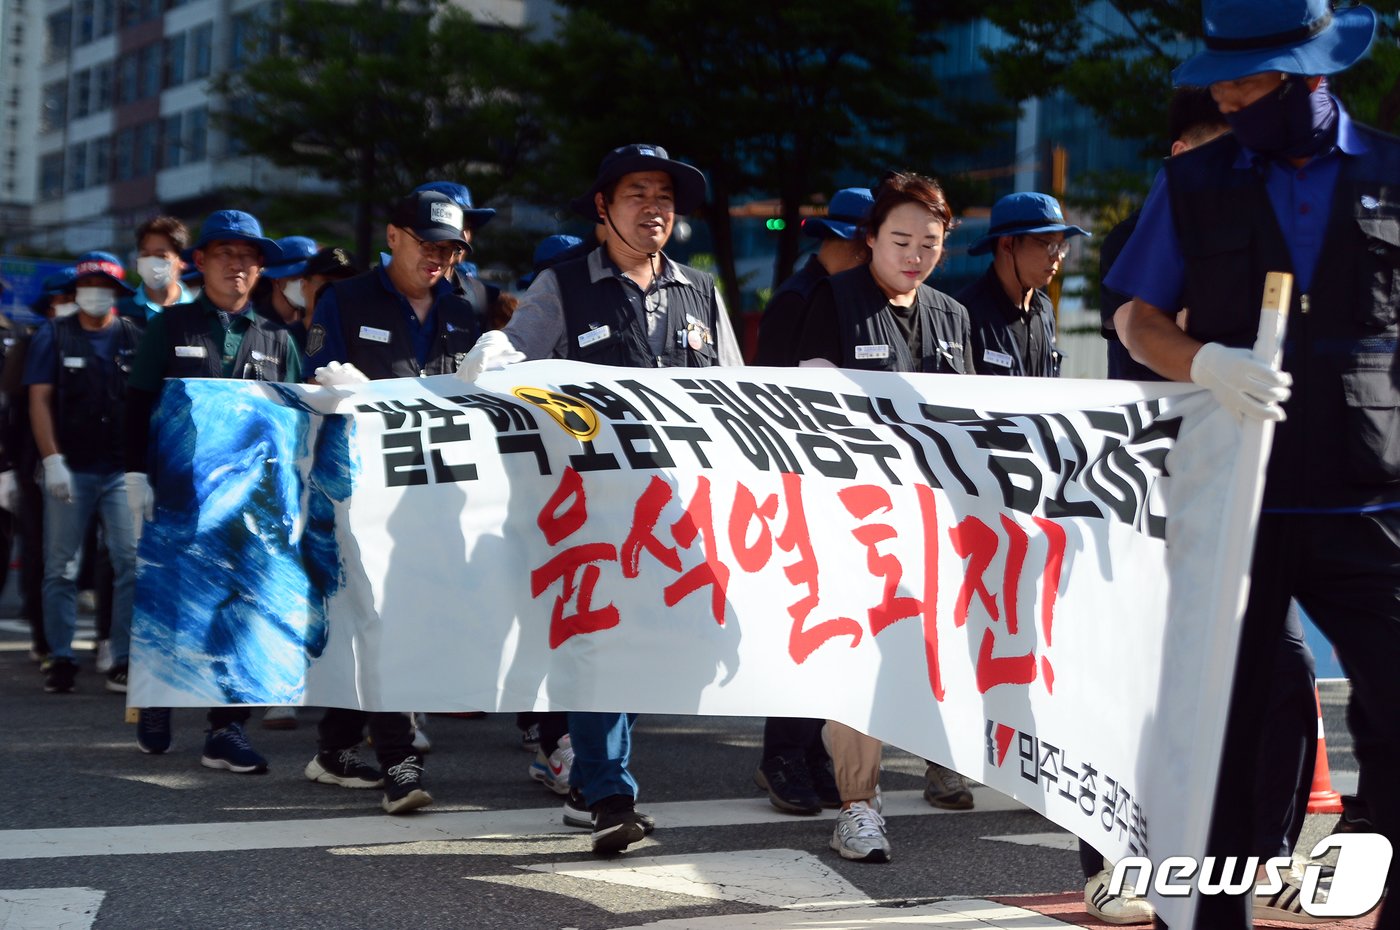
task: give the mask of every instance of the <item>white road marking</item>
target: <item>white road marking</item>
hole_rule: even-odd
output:
[[[774,908],[832,908],[868,903],[869,897],[814,854],[790,849],[740,850],[679,856],[628,857],[624,860],[545,863],[518,867],[522,869],[714,900],[732,901]]]
[[[105,894],[100,890],[81,887],[0,890],[0,930],[87,930],[92,927]]]
[[[372,815],[339,818],[0,831],[0,861],[83,856],[216,852],[282,848],[348,847],[472,839],[495,836],[566,834],[584,836],[585,832],[561,824],[562,806],[498,811],[426,811],[407,817]],[[643,804],[663,829],[834,820],[833,810],[801,820],[774,810],[765,799],[750,798]],[[918,790],[887,792],[883,798],[885,816],[966,816],[968,812],[949,812],[929,807]],[[977,812],[1024,810],[1012,799],[988,789],[976,789]]]
[[[863,907],[816,911],[777,911],[748,915],[725,915],[712,917],[667,919],[620,929],[625,930],[804,930],[877,930],[896,927],[935,927],[943,930],[1068,930],[1069,925],[1050,917],[1021,908],[978,899],[953,899],[910,907]]]
[[[1014,835],[982,836],[980,839],[1026,846],[1036,846],[1052,849],[1072,851],[1078,849],[1078,839],[1075,835],[1061,831]]]

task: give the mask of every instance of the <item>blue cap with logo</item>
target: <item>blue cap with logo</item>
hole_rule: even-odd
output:
[[[237,210],[221,210],[210,214],[201,226],[199,236],[191,251],[202,250],[212,242],[225,241],[245,241],[257,245],[262,253],[265,266],[282,261],[282,254],[277,242],[264,236],[260,222],[248,212]]]
[[[268,278],[279,279],[297,277],[305,274],[308,260],[318,252],[317,243],[313,239],[303,236],[289,236],[275,240],[282,253],[282,260],[276,264],[269,264],[264,270],[263,275]]]
[[[1370,48],[1377,30],[1377,16],[1370,8],[1357,5],[1333,11],[1328,0],[1202,0],[1205,49],[1176,68],[1172,74],[1173,84],[1203,86],[1267,71],[1308,76],[1333,74],[1354,65]]]
[[[848,188],[837,191],[831,198],[825,217],[810,217],[803,220],[801,229],[804,234],[819,239],[839,238],[845,240],[853,239],[859,226],[867,220],[874,203],[873,192],[867,188]]]
[[[440,193],[448,197],[459,206],[462,210],[465,225],[474,231],[482,227],[496,215],[497,210],[489,208],[475,208],[470,190],[464,184],[448,181],[430,181],[415,188],[414,193],[429,191]]]
[[[102,251],[90,251],[79,256],[75,268],[75,277],[79,279],[90,276],[99,276],[108,280],[115,289],[133,293],[136,289],[125,281],[125,271],[119,259],[113,254]]]
[[[1054,197],[1038,192],[1022,192],[1004,196],[993,205],[988,232],[969,247],[968,254],[977,255],[990,252],[999,237],[1062,232],[1068,238],[1091,235],[1088,231],[1078,226],[1065,223],[1060,205]]]

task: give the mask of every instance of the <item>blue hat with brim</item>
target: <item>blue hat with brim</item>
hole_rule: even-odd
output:
[[[809,217],[803,220],[801,228],[805,235],[820,239],[838,238],[849,241],[854,238],[860,225],[868,219],[874,203],[873,192],[867,188],[848,188],[837,191],[831,198],[826,215],[821,217]]]
[[[996,202],[991,211],[989,230],[968,249],[969,255],[980,255],[991,251],[1000,237],[1050,233],[1064,233],[1067,239],[1076,236],[1090,236],[1089,232],[1081,227],[1065,223],[1059,203],[1054,197],[1038,192],[1024,192],[1007,195]]]
[[[52,297],[56,295],[73,292],[76,286],[77,272],[75,267],[69,266],[61,269],[45,277],[42,282],[40,292],[36,298],[30,306],[35,313],[43,313],[47,308]]]
[[[115,289],[129,293],[135,293],[135,288],[125,281],[125,271],[119,259],[113,254],[102,251],[89,251],[78,257],[75,267],[75,279],[92,276],[99,276],[108,280]]]
[[[302,276],[306,273],[307,261],[319,251],[314,239],[302,236],[289,236],[276,240],[277,244],[282,253],[282,262],[264,267],[263,276],[274,279],[282,279]]]
[[[1377,30],[1377,14],[1363,5],[1332,11],[1327,0],[1206,0],[1203,4],[1204,50],[1175,69],[1171,75],[1174,85],[1206,86],[1221,81],[1233,80],[1257,73],[1273,71],[1308,76],[1333,74],[1350,67],[1362,58],[1370,48]]]
[[[595,195],[627,174],[640,172],[659,171],[669,174],[673,184],[675,213],[689,214],[703,204],[707,191],[707,183],[703,174],[693,166],[671,159],[664,147],[648,144],[631,144],[612,149],[601,161],[595,181],[586,194],[569,202],[572,210],[600,222],[594,210]]]
[[[203,250],[211,243],[221,241],[245,241],[258,245],[263,254],[264,266],[273,265],[282,261],[282,254],[277,242],[264,236],[259,221],[249,213],[237,210],[221,210],[210,214],[200,228],[200,234],[191,251]]]
[[[583,239],[570,235],[557,234],[546,237],[537,244],[532,257],[533,270],[517,280],[517,289],[522,290],[527,289],[540,272],[557,264],[563,259],[568,257],[569,253],[583,244]]]
[[[414,189],[414,193],[429,191],[445,194],[462,208],[465,225],[474,231],[482,227],[496,215],[497,210],[489,208],[475,208],[469,188],[462,184],[448,181],[430,181]]]

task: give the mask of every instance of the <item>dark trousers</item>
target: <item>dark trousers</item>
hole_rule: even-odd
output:
[[[821,737],[822,728],[825,723],[823,719],[782,717],[770,717],[765,720],[762,754],[762,761],[767,762],[779,757],[812,762],[824,762],[827,756]]]
[[[19,491],[20,575],[20,612],[30,625],[32,642],[39,653],[46,654],[50,651],[44,628],[43,597],[42,593],[44,564],[43,553],[43,490],[34,479],[33,470],[16,465],[16,479]]]
[[[1353,740],[1359,765],[1373,772],[1400,772],[1400,676],[1396,670],[1400,662],[1400,510],[1366,514],[1320,515],[1262,515],[1257,535],[1249,600],[1246,608],[1207,851],[1214,856],[1248,856],[1258,829],[1256,806],[1238,803],[1258,784],[1259,742],[1265,731],[1272,666],[1256,659],[1277,649],[1292,597],[1329,639],[1352,678],[1353,693],[1366,717],[1368,728]],[[1400,844],[1400,783],[1387,778],[1367,785],[1377,829],[1394,844]],[[1196,925],[1208,928],[1248,928],[1249,895],[1202,897]],[[1392,901],[1382,911],[1377,930],[1400,929],[1400,901]],[[1389,888],[1400,891],[1400,856],[1391,863]]]
[[[383,769],[398,764],[415,752],[412,747],[413,727],[408,714],[400,712],[366,712],[361,710],[340,708],[328,708],[318,726],[319,747],[322,752],[336,752],[354,747],[361,742],[367,724],[377,758]]]
[[[519,712],[516,716],[517,727],[523,731],[532,726],[538,726],[540,750],[547,756],[555,751],[561,738],[568,733],[568,711],[554,711],[552,712]]]
[[[207,712],[207,720],[211,730],[218,730],[232,723],[244,724],[251,717],[251,711],[245,707],[214,707]]]

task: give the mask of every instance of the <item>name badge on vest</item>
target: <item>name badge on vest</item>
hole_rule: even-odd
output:
[[[62,360],[63,367],[71,369],[85,368],[86,359],[80,356],[78,357],[64,357]]]
[[[206,358],[207,355],[205,346],[197,345],[195,346],[175,346],[175,354],[177,358]]]
[[[603,325],[579,335],[577,341],[579,348],[586,348],[610,338],[611,333],[609,325]]]
[[[983,360],[990,364],[996,365],[1000,367],[1009,368],[1013,367],[1014,360],[1011,355],[990,349],[985,349]]]
[[[359,338],[369,341],[385,344],[390,342],[391,335],[389,331],[367,326],[361,326],[359,333]]]
[[[854,351],[855,360],[887,359],[891,353],[890,346],[882,344],[880,345],[856,345]]]

